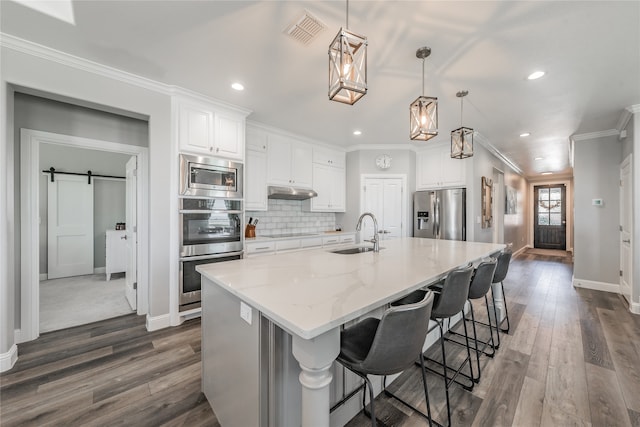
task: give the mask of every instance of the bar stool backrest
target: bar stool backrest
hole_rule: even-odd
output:
[[[361,371],[376,375],[391,375],[403,371],[413,364],[421,354],[428,330],[429,320],[434,298],[433,292],[427,292],[424,298],[416,303],[392,307],[386,310],[378,326],[369,352],[358,368]]]
[[[475,299],[480,298],[486,295],[492,283],[496,269],[497,261],[495,258],[490,258],[489,260],[481,262],[476,268],[472,277],[469,292],[468,299]]]
[[[451,271],[446,277],[440,294],[433,308],[431,315],[432,318],[446,318],[451,317],[462,311],[468,298],[471,276],[473,272],[473,265]]]
[[[505,248],[502,252],[497,258],[497,264],[495,273],[492,282],[497,283],[504,281],[508,272],[510,262],[512,255],[512,250],[509,248]]]

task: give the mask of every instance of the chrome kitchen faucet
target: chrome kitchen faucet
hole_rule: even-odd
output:
[[[365,239],[364,241],[373,243],[373,252],[379,252],[379,247],[378,226],[377,221],[374,215],[369,212],[365,212],[359,217],[356,228],[356,231],[360,232],[362,225],[363,219],[365,216],[369,216],[372,218],[374,226],[374,234],[372,239],[368,240]]]

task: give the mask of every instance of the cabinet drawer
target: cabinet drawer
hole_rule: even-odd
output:
[[[323,237],[323,246],[338,244],[340,243],[340,236],[335,236],[331,237]]]
[[[342,235],[344,236],[340,236],[340,243],[355,243],[355,235]]]
[[[259,242],[246,244],[246,253],[249,255],[254,254],[271,252],[275,251],[276,247],[275,246],[275,242]]]
[[[295,239],[293,240],[289,240],[279,241],[275,242],[275,245],[276,251],[281,251],[299,249],[300,247],[300,240]]]
[[[301,242],[301,247],[304,248],[318,247],[322,246],[323,243],[322,238],[318,237],[319,238],[315,238],[303,239]]]

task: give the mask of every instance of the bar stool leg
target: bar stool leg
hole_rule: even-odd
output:
[[[500,333],[499,320],[497,314],[496,306],[495,297],[493,289],[491,290],[492,294],[493,308],[494,313],[494,317],[496,321],[496,327],[497,343],[495,347],[497,349],[499,348],[501,343],[500,338]],[[506,303],[505,306],[506,308]]]
[[[507,325],[506,329],[500,328],[503,332],[508,333],[510,328],[509,318],[505,292],[504,291],[504,287],[503,282],[501,282],[502,296],[504,302],[505,314],[505,319],[507,323]]]

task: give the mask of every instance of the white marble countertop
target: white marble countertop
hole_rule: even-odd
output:
[[[506,246],[501,244],[468,242],[412,238],[401,238],[381,242],[380,253],[369,252],[345,255],[330,253],[331,249],[326,248],[280,254],[268,257],[258,257],[197,266],[196,270],[209,280],[227,290],[262,313],[285,330],[304,339],[312,339],[340,325],[437,280],[445,273],[455,268],[502,250]],[[212,286],[208,282],[202,286]]]
[[[321,237],[325,237],[355,234],[355,231],[324,231],[326,232],[308,233],[303,233],[294,235],[284,236],[274,236],[260,235],[253,238],[245,238],[246,243],[256,242],[277,241],[285,240],[302,239],[307,239]]]

